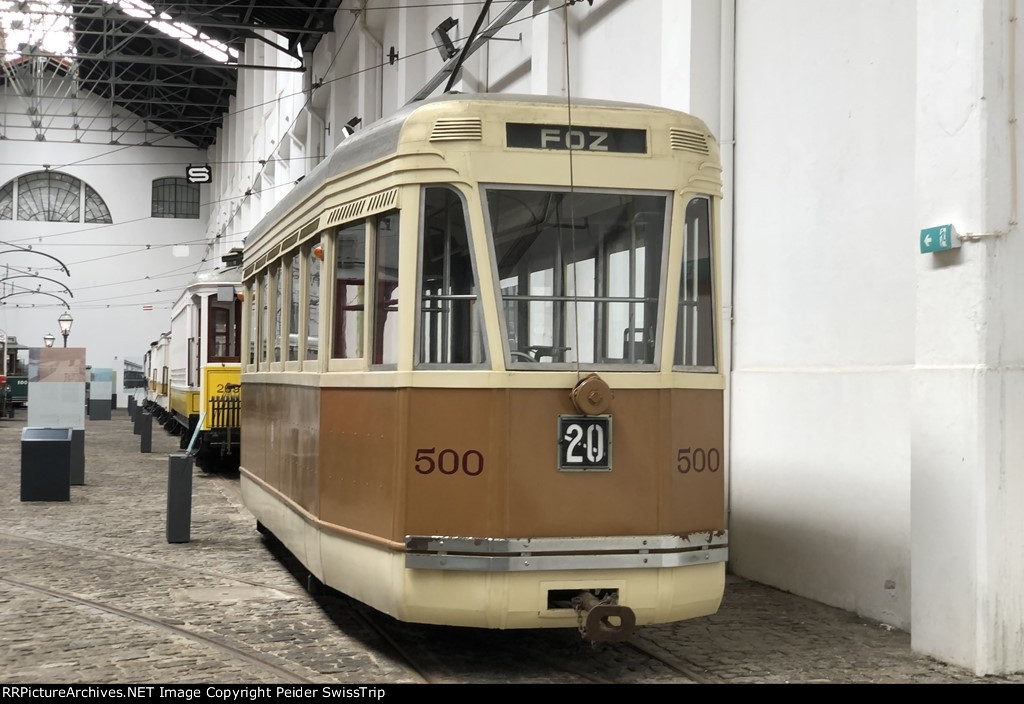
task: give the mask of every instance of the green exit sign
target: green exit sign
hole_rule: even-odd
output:
[[[920,249],[921,253],[929,253],[949,250],[953,248],[957,248],[961,246],[961,242],[952,224],[948,224],[928,228],[921,230],[920,237]]]

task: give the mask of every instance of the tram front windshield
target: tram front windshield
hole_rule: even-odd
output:
[[[490,236],[499,279],[507,363],[513,369],[581,367],[655,369],[661,316],[658,304],[664,290],[666,230],[669,221],[669,193],[617,193],[586,191],[531,190],[511,188],[486,188]]]

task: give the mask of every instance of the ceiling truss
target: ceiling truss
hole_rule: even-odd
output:
[[[238,69],[305,71],[305,62],[323,35],[332,30],[334,16],[343,0],[256,0],[148,2],[156,11],[168,14],[174,21],[188,24],[220,44],[241,53],[247,39],[261,42],[293,59],[287,67],[270,67],[234,62],[223,63],[155,29],[143,18],[131,17],[121,8],[101,0],[71,0],[70,18],[74,34],[74,54],[59,54],[30,48],[13,61],[4,61],[0,81],[7,95],[16,94],[36,130],[36,139],[46,140],[50,125],[59,117],[76,117],[75,100],[87,94],[108,102],[113,115],[127,116],[148,130],[169,132],[201,149],[212,145],[237,85]],[[61,141],[74,141],[63,136],[51,135]],[[42,104],[42,95],[49,95],[48,103]],[[76,123],[76,130],[90,125]],[[118,131],[112,118],[111,131]]]

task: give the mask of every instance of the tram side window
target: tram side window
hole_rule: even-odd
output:
[[[187,358],[186,381],[189,387],[196,386],[200,377],[199,368],[200,370],[200,341],[193,337],[189,337],[187,341]],[[194,324],[198,324],[197,320]]]
[[[248,358],[248,363],[251,365],[256,364],[256,346],[258,338],[258,323],[259,321],[256,296],[258,289],[258,284],[254,281],[249,284],[246,290],[246,294],[249,301],[250,309],[249,313]]]
[[[588,365],[597,369],[639,364],[653,370],[656,360],[666,229],[669,219],[667,195],[646,193],[570,192],[510,189],[491,189],[486,192],[494,256],[496,260],[508,353],[507,363],[517,369],[530,369],[537,365]]]
[[[361,358],[364,352],[363,337],[363,325],[365,294],[365,265],[366,221],[360,221],[339,229],[335,236],[336,266],[335,271],[334,328],[332,358]]]
[[[281,280],[282,267],[278,264],[269,270],[270,284],[270,327],[273,336],[271,340],[273,345],[270,349],[270,362],[281,362],[281,343],[282,321]]]
[[[676,349],[673,362],[676,367],[687,367],[697,370],[715,371],[714,324],[714,312],[712,296],[713,279],[712,275],[710,209],[709,199],[695,197],[687,206],[685,217],[684,254],[680,284],[680,297],[678,309]]]
[[[418,363],[423,364],[473,364],[482,362],[484,348],[477,290],[463,201],[452,188],[433,187],[424,189],[420,284],[419,352]]]
[[[270,328],[270,275],[269,271],[264,271],[260,277],[260,293],[261,319],[259,327],[259,361],[261,365],[267,363],[268,345],[268,332]]]
[[[209,335],[210,344],[209,357],[214,358],[230,357],[233,348],[230,332],[231,314],[230,309],[220,306],[211,305],[210,316],[210,325],[211,329]]]
[[[290,257],[287,268],[290,282],[289,291],[289,316],[287,361],[298,361],[299,306],[300,302],[300,259],[299,252],[295,251]]]
[[[282,327],[283,323],[282,312],[282,280],[283,269],[279,264],[271,271],[273,298],[273,354],[272,361],[276,362],[280,362],[282,358],[282,352],[281,348],[282,340]]]
[[[398,363],[398,338],[399,262],[399,213],[390,213],[378,216],[374,220],[375,246],[373,345],[373,363],[377,365],[390,365]]]
[[[304,360],[318,360],[319,335],[320,295],[320,280],[323,249],[319,239],[315,239],[310,244],[306,254],[308,277],[306,282],[308,298],[307,313],[307,334],[305,355]]]

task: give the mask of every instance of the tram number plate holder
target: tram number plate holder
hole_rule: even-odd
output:
[[[558,420],[558,471],[611,471],[612,441],[612,419],[610,415],[559,415]]]

